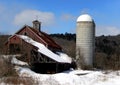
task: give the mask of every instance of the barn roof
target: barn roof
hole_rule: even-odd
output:
[[[35,29],[34,28],[27,25],[24,26],[24,27],[17,32],[15,33],[18,34],[19,34],[20,31],[25,28],[33,30],[31,31],[35,33],[33,34],[35,34],[40,38],[46,43],[48,47],[52,47],[60,49],[62,49],[61,46],[60,46],[47,34],[45,32],[39,31]]]
[[[18,37],[22,39],[26,42],[38,48],[38,52],[39,52],[54,60],[60,63],[70,63],[72,62],[68,60],[64,60],[64,59],[60,57],[61,56],[54,53],[42,44],[38,42],[34,41],[34,40],[27,36],[21,35],[17,35]]]

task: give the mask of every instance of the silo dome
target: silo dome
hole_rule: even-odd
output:
[[[87,21],[92,22],[93,20],[90,15],[86,14],[82,14],[84,15],[80,15],[77,19],[77,22],[83,21]]]

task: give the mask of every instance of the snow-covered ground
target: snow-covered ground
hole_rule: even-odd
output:
[[[15,68],[20,77],[30,77],[34,79],[39,85],[120,85],[120,71],[97,71],[81,70],[72,70],[72,69],[67,71],[55,74],[40,74],[36,73],[28,68],[26,67],[21,67],[21,65],[27,65],[26,63],[18,60],[14,57],[12,60],[12,63],[16,64]]]
[[[20,66],[28,65],[27,63],[16,59],[14,55],[11,61],[11,63],[12,63],[16,65],[15,68],[17,72],[20,77],[30,77],[34,79],[39,85],[120,85],[120,71],[96,71],[80,70],[69,70],[61,73],[53,74],[40,74],[36,73],[28,68],[29,67],[22,67]],[[5,85],[5,84],[3,81],[0,85]],[[5,57],[8,58],[8,56],[4,56],[5,59]]]
[[[28,66],[28,63],[24,62],[19,60],[14,57],[12,57],[11,62],[12,64],[24,66],[24,65]]]
[[[15,68],[20,77],[30,77],[34,79],[35,81],[39,83],[39,85],[120,85],[120,71],[97,71],[81,70],[69,70],[61,73],[53,74],[40,74],[36,73],[28,68],[26,67],[20,67],[20,65],[28,65],[26,64],[28,63],[24,62],[18,60],[14,57],[13,56],[12,63],[13,63],[19,66],[15,66]]]
[[[11,61],[11,63],[15,64],[16,65],[15,68],[17,72],[20,77],[30,77],[35,80],[38,84],[39,85],[120,85],[120,71],[97,71],[81,70],[72,70],[72,69],[67,71],[55,74],[40,74],[36,73],[28,68],[29,67],[21,67],[25,65],[25,66],[28,65],[27,63],[16,59],[14,55]],[[0,84],[1,85],[5,85],[5,83],[3,82],[1,83]],[[7,55],[6,57],[8,57]]]
[[[72,70],[60,73],[54,74],[39,74],[32,71],[28,68],[18,67],[17,65],[16,69],[19,74],[19,76],[24,77],[31,77],[40,83],[38,84],[41,85],[120,85],[120,71],[111,71],[107,73],[103,71],[94,71],[78,70]]]

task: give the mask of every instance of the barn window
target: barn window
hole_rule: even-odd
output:
[[[27,36],[27,33],[26,32],[23,34]]]

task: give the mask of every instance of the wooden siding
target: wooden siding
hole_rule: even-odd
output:
[[[54,48],[58,50],[62,50],[61,46],[58,45],[54,40],[49,37],[49,35],[41,31],[39,31],[29,26],[25,26],[15,34],[21,35],[25,35],[28,36],[34,40],[43,44],[47,47],[54,49]]]

